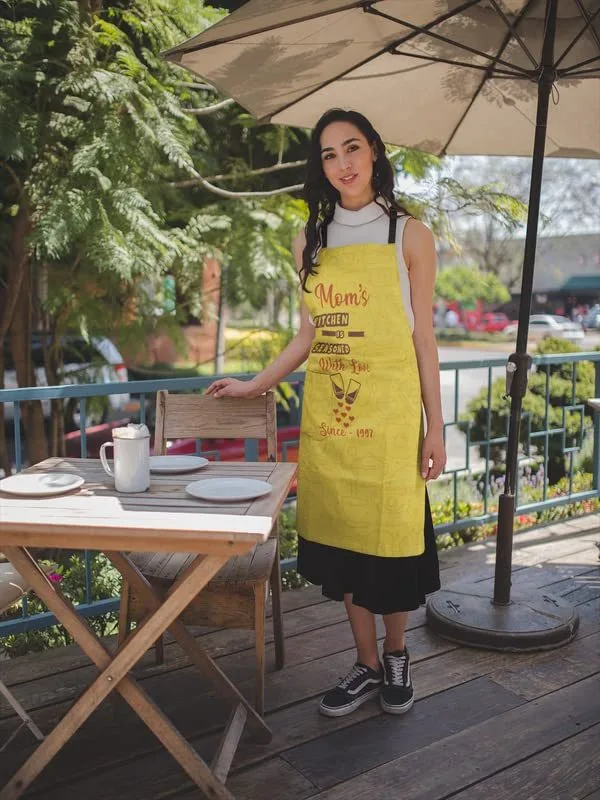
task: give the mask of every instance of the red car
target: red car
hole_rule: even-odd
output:
[[[501,332],[512,322],[507,315],[501,312],[487,312],[482,314],[479,322],[476,326],[476,330],[483,332],[490,333]]]

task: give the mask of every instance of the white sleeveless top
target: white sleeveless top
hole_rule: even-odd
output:
[[[342,246],[356,244],[384,244],[388,243],[389,225],[389,218],[385,210],[374,201],[356,211],[345,209],[338,204],[335,209],[334,216],[327,228],[327,247],[331,249]],[[411,304],[409,272],[403,254],[403,234],[409,215],[398,216],[396,232],[396,250],[400,285],[405,311],[410,329],[414,331],[414,315]],[[380,202],[384,202],[380,197]]]

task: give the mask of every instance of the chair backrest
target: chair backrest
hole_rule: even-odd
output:
[[[171,394],[165,390],[157,392],[156,405],[156,418],[154,451],[156,455],[166,454],[166,439],[185,438],[266,439],[268,461],[277,460],[277,434],[275,394],[271,391],[252,399],[224,398],[190,394]]]

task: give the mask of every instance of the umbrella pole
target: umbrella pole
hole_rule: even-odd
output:
[[[510,356],[507,365],[507,393],[511,399],[504,493],[500,496],[494,591],[491,602],[485,582],[471,582],[455,584],[436,593],[428,600],[426,618],[429,625],[439,635],[462,644],[499,650],[524,651],[547,649],[566,644],[576,635],[579,623],[577,610],[564,599],[545,592],[521,592],[511,599],[511,571],[513,526],[518,460],[518,451],[522,400],[527,390],[527,380],[531,359],[527,352],[527,340],[531,302],[548,108],[555,73],[553,56],[558,0],[547,0],[544,39],[538,82],[538,102],[523,271],[516,352]]]
[[[554,46],[558,0],[548,0],[546,10],[545,35],[542,49],[541,70],[538,85],[538,101],[528,208],[516,351],[509,357],[507,367],[507,393],[511,399],[504,490],[499,499],[494,591],[493,600],[496,605],[507,605],[510,601],[513,532],[515,507],[515,492],[518,473],[518,455],[522,401],[527,391],[528,374],[531,364],[531,358],[527,351],[527,345],[536,249],[549,101],[555,76],[554,61]]]

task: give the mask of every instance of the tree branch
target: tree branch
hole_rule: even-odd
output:
[[[267,197],[299,191],[304,188],[304,184],[299,184],[280,188],[275,190],[252,192],[235,192],[226,190],[216,186],[209,182],[197,172],[193,185],[199,185],[211,192],[225,198],[234,199]]]
[[[176,84],[183,88],[188,88],[194,90],[206,90],[217,91],[217,89],[210,84],[189,82],[183,82],[183,81]]]
[[[189,188],[200,184],[204,181],[218,181],[230,180],[273,173],[285,169],[290,169],[302,167],[306,165],[306,159],[294,162],[280,163],[268,167],[252,170],[242,173],[236,173],[215,175],[204,178],[192,179],[184,181],[172,182],[169,185],[176,188]]]
[[[185,111],[197,117],[202,116],[207,116],[212,114],[235,103],[234,99],[227,99],[203,108],[197,108],[185,109]]]
[[[23,188],[22,183],[14,170],[4,161],[0,161],[0,168],[4,169],[12,178],[15,186],[19,189],[19,194],[21,194]]]

